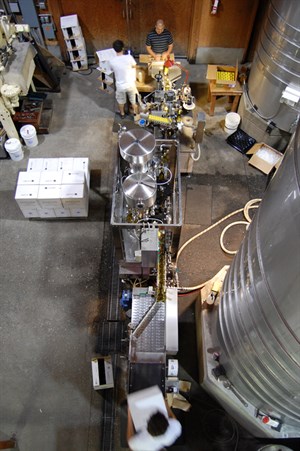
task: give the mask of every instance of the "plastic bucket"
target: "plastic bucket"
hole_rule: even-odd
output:
[[[24,154],[20,140],[15,138],[11,138],[7,140],[4,145],[6,150],[9,154],[11,159],[15,161],[19,161],[23,159],[24,155]]]
[[[239,125],[241,118],[239,114],[234,112],[231,112],[227,114],[225,118],[225,125],[224,129],[226,133],[230,134],[234,133],[237,129]]]
[[[38,141],[35,127],[32,125],[28,124],[28,125],[21,126],[20,133],[25,142],[25,145],[28,147],[34,147],[38,145]]]

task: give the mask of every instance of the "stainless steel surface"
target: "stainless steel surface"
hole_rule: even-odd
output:
[[[220,303],[217,327],[217,335],[221,350],[220,362],[225,368],[227,377],[245,400],[261,411],[280,420],[283,424],[280,434],[290,436],[300,436],[300,349],[299,295],[300,291],[299,262],[300,223],[300,133],[292,140],[281,166],[271,182],[240,249],[231,266],[224,282],[222,297]]]
[[[115,170],[111,215],[111,223],[113,227],[117,257],[131,264],[138,262],[138,255],[141,250],[140,234],[143,229],[159,225],[170,232],[171,248],[172,254],[177,251],[182,223],[181,192],[181,182],[179,166],[179,142],[174,139],[156,139],[153,156],[146,166],[147,172],[130,174],[130,164],[120,157],[119,153],[115,153],[116,160],[114,164]],[[149,188],[149,180],[151,189],[155,179],[156,190],[156,199],[152,205],[151,203],[155,196],[149,197],[143,209],[138,208],[140,196],[131,189],[142,189],[147,192]],[[146,182],[139,186],[139,177]],[[125,183],[126,195],[123,188]],[[138,183],[130,183],[138,180]],[[150,209],[146,206],[151,204]]]
[[[156,198],[156,183],[154,179],[149,175],[145,173],[134,173],[127,177],[123,183],[123,189],[127,204],[131,207],[135,208],[140,209],[150,208],[154,203]]]
[[[132,169],[132,172],[143,171],[145,167],[147,162],[152,158],[155,146],[155,140],[154,135],[144,129],[140,128],[136,129],[130,130],[121,134],[119,140],[120,153],[123,159],[129,163]]]
[[[161,355],[165,350],[165,329],[164,325],[165,317],[165,304],[161,302],[157,303],[154,296],[150,295],[147,288],[134,288],[132,296],[132,312],[131,321],[133,328],[136,328],[140,322],[145,316],[153,304],[157,306],[154,311],[154,316],[141,333],[136,340],[131,340],[130,360],[133,361],[149,360],[151,359],[155,360],[157,355],[157,360],[161,361]],[[141,358],[143,353],[143,359]]]
[[[296,107],[292,107],[280,102],[282,93],[287,86],[291,84],[300,89],[300,62],[299,53],[300,31],[300,2],[297,0],[270,0],[270,2],[261,32],[259,41],[251,68],[248,85],[249,97],[252,104],[256,106],[258,114],[253,111],[254,115],[262,117],[266,122],[272,120],[278,128],[288,132],[292,132],[291,128],[299,112],[299,102]],[[247,133],[247,124],[243,123],[243,128]]]

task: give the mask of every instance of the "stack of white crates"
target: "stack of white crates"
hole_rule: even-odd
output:
[[[20,172],[18,177],[15,198],[25,218],[57,218],[88,217],[89,191],[90,176],[89,167],[89,158],[30,158],[27,167],[27,171]]]
[[[60,23],[69,56],[73,71],[76,71],[88,69],[88,64],[86,48],[85,41],[83,37],[82,31],[78,20],[78,16],[76,15],[62,16],[60,19]]]
[[[110,48],[111,49],[100,50],[96,52],[97,57],[99,64],[97,68],[101,75],[97,78],[101,83],[99,89],[106,92],[110,93],[114,93],[114,83],[113,72],[110,66],[109,61],[117,55],[114,49]]]

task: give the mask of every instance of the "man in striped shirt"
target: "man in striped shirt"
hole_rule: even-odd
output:
[[[173,39],[172,35],[165,27],[163,20],[159,19],[156,23],[155,28],[147,35],[146,42],[146,47],[147,51],[156,61],[165,60],[169,57],[173,49]]]

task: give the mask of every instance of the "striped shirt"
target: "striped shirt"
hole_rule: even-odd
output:
[[[150,46],[154,53],[159,54],[160,54],[167,51],[168,50],[168,46],[173,43],[173,38],[171,33],[166,29],[160,34],[156,33],[155,29],[154,29],[147,35],[146,42],[146,46]]]

